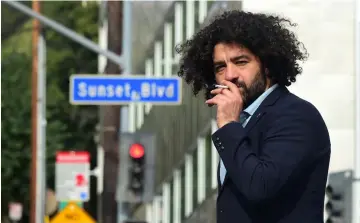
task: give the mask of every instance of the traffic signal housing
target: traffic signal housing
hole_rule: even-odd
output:
[[[344,223],[351,222],[351,218],[352,212],[351,213],[352,203],[352,171],[348,170],[350,171],[345,171],[330,173],[328,179],[328,183],[326,187],[325,194],[326,195],[325,202],[325,223]]]
[[[145,150],[144,146],[140,143],[136,143],[131,144],[129,148],[130,163],[129,168],[129,190],[133,192],[136,196],[141,196],[142,192],[143,194],[145,179]]]
[[[119,146],[120,151],[119,156],[120,163],[119,164],[118,187],[117,192],[117,201],[122,202],[134,203],[147,202],[151,201],[154,193],[155,162],[155,155],[156,149],[155,145],[156,139],[154,134],[150,133],[143,133],[137,132],[135,133],[121,133]]]

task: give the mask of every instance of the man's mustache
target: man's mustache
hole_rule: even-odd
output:
[[[242,80],[241,82],[235,81],[236,82],[232,82],[239,88],[243,88],[245,91],[247,89],[246,85]]]

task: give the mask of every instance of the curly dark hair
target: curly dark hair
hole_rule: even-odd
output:
[[[218,42],[231,43],[235,43],[244,46],[260,59],[263,67],[268,69],[268,75],[274,83],[278,83],[281,86],[289,86],[296,81],[296,76],[303,71],[298,62],[299,61],[305,61],[308,55],[306,49],[302,43],[298,41],[294,33],[285,27],[287,24],[291,26],[297,26],[288,19],[273,15],[232,10],[215,17],[212,23],[202,29],[190,39],[181,44],[176,47],[176,52],[180,54],[180,67],[178,75],[184,78],[187,83],[192,85],[194,95],[197,95],[199,91],[214,83],[215,77],[213,66],[213,53],[214,47]],[[205,96],[209,93],[206,89]]]

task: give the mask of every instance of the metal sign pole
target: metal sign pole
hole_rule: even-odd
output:
[[[46,98],[46,45],[44,36],[41,30],[39,33],[38,46],[38,82],[37,97],[38,95],[37,104],[37,155],[36,159],[37,165],[37,179],[36,188],[37,192],[36,209],[36,216],[37,222],[44,222],[45,211],[46,195]]]

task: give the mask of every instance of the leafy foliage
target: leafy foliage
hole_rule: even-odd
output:
[[[15,11],[5,3],[1,5],[1,40],[3,41],[13,34],[14,30],[16,30],[23,25],[23,24],[28,18],[26,15],[18,11]],[[24,1],[21,3],[27,6],[27,7],[31,7],[32,3],[32,1]]]
[[[18,201],[24,204],[25,218],[29,214],[29,194],[31,147],[31,35],[31,20],[29,20],[7,40],[2,44],[2,73],[1,77],[2,101],[1,105],[2,113],[2,124],[1,128],[2,136],[2,152],[1,156],[2,162],[1,170],[2,174],[2,206],[6,207],[10,201]],[[46,100],[47,104],[47,179],[49,187],[54,188],[54,155],[57,150],[89,150],[93,158],[95,157],[95,146],[93,139],[95,128],[98,119],[97,106],[74,106],[69,103],[69,76],[78,73],[97,73],[97,55],[76,43],[50,29],[46,28],[45,33],[47,48],[46,72],[47,90]],[[65,2],[42,2],[42,11],[45,15],[74,30],[97,43],[98,21],[98,7],[96,2],[88,2],[87,7],[82,7],[81,2],[63,1]],[[3,208],[2,216],[7,215],[7,209]],[[97,189],[93,187],[92,192]]]
[[[29,74],[28,69],[31,65],[29,58],[22,54],[13,54],[10,56],[3,58],[2,65],[2,88],[1,100],[2,120],[1,130],[2,134],[1,156],[2,164],[1,168],[2,180],[2,186],[1,190],[2,196],[2,206],[6,207],[8,201],[19,201],[28,197],[30,162],[30,119],[30,105],[31,95],[29,89]]]

